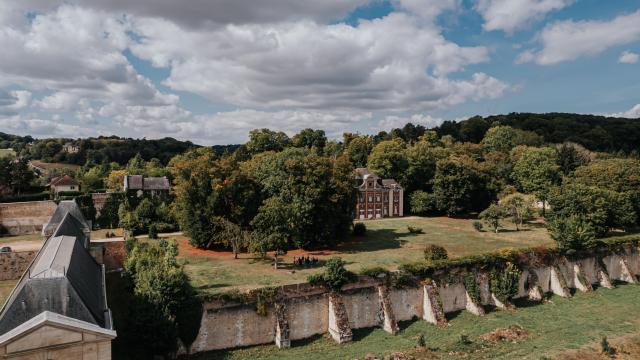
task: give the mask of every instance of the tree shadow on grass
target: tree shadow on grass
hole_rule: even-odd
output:
[[[394,230],[384,229],[376,229],[374,230],[368,230],[366,236],[362,237],[354,237],[347,241],[337,246],[336,250],[345,253],[356,253],[400,248],[406,241],[399,238],[400,236],[404,236],[407,234],[397,234]]]

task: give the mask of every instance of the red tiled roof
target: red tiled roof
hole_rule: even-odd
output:
[[[53,178],[50,183],[50,186],[62,186],[79,185],[79,182],[70,176],[68,175],[63,175],[65,176],[61,176]]]

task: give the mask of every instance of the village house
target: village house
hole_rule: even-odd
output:
[[[80,184],[77,180],[72,177],[68,175],[61,175],[63,176],[54,177],[49,184],[50,190],[51,188],[51,193],[56,195],[61,192],[75,192],[80,191]]]
[[[80,147],[71,143],[68,143],[63,146],[63,151],[67,153],[77,153],[80,151]]]
[[[403,189],[394,179],[382,179],[375,174],[371,172],[366,168],[358,168],[355,170],[358,183],[359,195],[355,215],[355,219],[376,219],[386,217],[403,217]]]
[[[145,177],[141,175],[124,175],[124,191],[127,193],[135,193],[137,197],[141,197],[146,194],[152,197],[168,194],[170,187],[169,181],[166,176],[160,177]]]

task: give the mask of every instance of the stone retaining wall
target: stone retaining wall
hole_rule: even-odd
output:
[[[338,342],[351,341],[352,329],[367,327],[380,327],[391,333],[398,332],[397,321],[421,319],[440,326],[447,323],[444,314],[464,310],[480,316],[484,315],[486,305],[500,309],[513,307],[512,303],[502,303],[491,291],[488,272],[476,272],[476,281],[479,287],[480,304],[476,303],[462,282],[446,283],[450,277],[440,277],[441,280],[426,280],[421,286],[395,289],[386,287],[383,280],[361,277],[358,282],[345,285],[339,294],[329,293],[325,288],[303,284],[283,286],[281,290],[282,299],[277,301],[277,306],[269,305],[266,317],[256,314],[255,305],[245,304],[226,304],[218,301],[205,304],[205,310],[197,339],[191,347],[191,353],[258,344],[276,343],[280,347],[288,347],[291,341],[328,333]],[[564,258],[557,258],[549,265],[522,266],[516,297],[528,297],[532,300],[541,300],[545,292],[566,297],[571,296],[570,287],[582,291],[591,291],[593,285],[611,288],[611,280],[634,283],[640,270],[640,253],[637,248],[629,246],[623,251],[600,258],[588,257],[571,261]],[[461,269],[450,269],[449,274],[456,274]],[[274,316],[276,308],[278,316]]]
[[[28,251],[26,252],[20,252],[0,253],[0,281],[5,280],[15,280],[20,278],[36,255],[37,251]]]
[[[10,203],[0,203],[0,224],[6,228],[11,235],[18,235],[38,233],[42,230],[43,224],[48,222],[50,218],[53,214],[57,206],[54,201],[47,200],[47,201],[20,202]]]

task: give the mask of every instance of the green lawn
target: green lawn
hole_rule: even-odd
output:
[[[640,317],[635,316],[640,310],[640,285],[622,285],[613,290],[601,289],[591,293],[580,293],[570,299],[552,297],[547,304],[523,304],[515,310],[491,312],[483,317],[477,317],[467,312],[461,312],[450,316],[450,326],[441,329],[422,320],[401,323],[401,332],[394,337],[380,329],[362,329],[354,332],[355,342],[338,345],[326,336],[320,336],[310,340],[294,342],[291,349],[279,350],[273,345],[214,352],[194,357],[198,360],[227,359],[315,359],[362,359],[367,354],[384,355],[396,351],[412,351],[420,334],[424,335],[427,346],[433,350],[430,354],[423,352],[410,353],[418,358],[453,359],[541,359],[561,354],[570,349],[576,349],[595,344],[604,336],[611,338],[625,334],[638,333],[640,329]],[[494,330],[519,324],[529,332],[529,337],[517,343],[486,343],[478,339],[480,335]],[[461,333],[467,335],[472,344],[464,345],[459,342]]]
[[[0,281],[0,307],[3,307],[2,306],[12,290],[18,281],[19,280],[2,280],[4,281]]]
[[[293,269],[292,264],[293,256],[310,255],[324,260],[332,256],[339,256],[348,262],[347,268],[356,272],[363,268],[378,266],[394,269],[401,264],[412,261],[420,261],[423,257],[423,250],[426,244],[439,244],[446,248],[451,258],[494,251],[507,248],[518,248],[553,244],[546,231],[540,224],[534,224],[522,231],[515,231],[514,226],[508,226],[498,234],[489,231],[479,232],[472,228],[473,220],[442,217],[425,218],[415,217],[402,218],[386,219],[365,222],[368,229],[366,237],[360,238],[353,238],[335,249],[304,252],[298,250],[289,252],[283,259],[280,269],[275,270],[271,259],[262,260],[251,254],[241,254],[239,259],[234,259],[229,252],[197,250],[189,246],[187,237],[177,237],[180,244],[180,257],[187,262],[186,268],[195,286],[212,293],[227,290],[231,287],[248,288],[305,281],[309,274],[320,271],[320,267],[313,269]],[[423,228],[424,234],[408,234],[407,226]]]
[[[16,154],[14,150],[10,149],[0,149],[0,158],[8,156],[13,157],[15,157]]]

